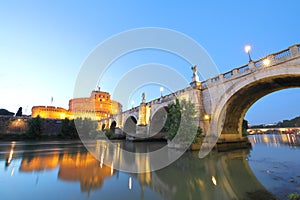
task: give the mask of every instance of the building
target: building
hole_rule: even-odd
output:
[[[100,91],[100,87],[98,90],[92,91],[90,97],[76,98],[69,100],[69,109],[67,110],[63,108],[59,107],[49,106],[36,106],[32,107],[32,117],[40,116],[42,118],[59,119],[63,119],[67,118],[71,119],[80,118],[88,118],[94,120],[98,120],[109,117],[111,115],[117,114],[122,112],[122,105],[118,102],[110,99],[110,94],[107,92]]]

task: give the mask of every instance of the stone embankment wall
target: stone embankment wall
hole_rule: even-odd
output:
[[[28,117],[22,117],[4,116],[0,116],[0,134],[21,134],[25,133],[28,129],[28,121],[32,118]],[[42,120],[43,128],[43,134],[47,135],[58,134],[60,133],[61,128],[62,120],[47,119],[40,119]]]

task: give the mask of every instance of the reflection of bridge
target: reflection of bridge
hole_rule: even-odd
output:
[[[224,152],[216,154],[214,152],[200,161],[196,152],[191,152],[180,158],[167,167],[154,172],[150,172],[153,166],[151,161],[150,154],[145,154],[137,153],[130,156],[125,156],[123,149],[131,150],[126,146],[133,144],[119,141],[112,143],[102,140],[97,140],[96,150],[94,155],[100,159],[100,167],[104,162],[109,166],[113,166],[119,168],[125,168],[124,165],[128,165],[135,171],[145,171],[142,173],[134,173],[130,175],[137,178],[142,188],[149,187],[160,195],[165,199],[188,199],[188,197],[196,197],[199,199],[254,199],[251,195],[257,198],[257,194],[264,195],[264,199],[274,199],[271,194],[267,192],[263,185],[257,179],[253,173],[248,163],[247,159],[250,149],[243,149],[236,151]],[[138,147],[135,142],[131,151],[141,152],[142,145]]]
[[[119,133],[122,128],[126,133],[129,133],[136,137],[153,135],[157,132],[157,128],[150,128],[154,121],[161,121],[161,113],[168,104],[176,99],[185,99],[189,100],[195,104],[200,119],[199,124],[202,127],[205,134],[221,134],[220,139],[235,140],[242,137],[242,121],[247,111],[251,105],[264,96],[268,94],[282,89],[300,86],[300,44],[298,44],[276,53],[267,56],[257,61],[251,61],[245,65],[202,82],[197,81],[197,78],[193,78],[193,80],[188,87],[173,93],[151,101],[147,102],[143,99],[142,103],[137,107],[133,108],[122,113],[100,121],[101,128],[107,128],[114,127]]]
[[[262,128],[251,128],[247,129],[247,132],[250,134],[262,134],[266,133],[269,134],[267,133],[280,134],[291,133],[296,134],[300,134],[300,127],[275,127],[271,128],[266,127]]]

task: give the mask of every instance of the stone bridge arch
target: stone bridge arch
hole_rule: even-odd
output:
[[[165,124],[167,120],[168,104],[164,104],[160,106],[152,113],[152,114],[150,122],[149,131],[149,136],[152,137],[152,136],[163,137]]]
[[[116,120],[113,119],[110,124],[110,130],[112,130],[114,132],[117,126],[117,124]]]
[[[171,100],[171,101],[164,102],[159,104],[152,104],[151,107],[150,121],[151,121],[156,112],[161,109],[164,108],[168,107],[168,103],[169,104],[175,100]]]
[[[135,136],[136,134],[136,130],[138,119],[136,116],[131,114],[132,115],[128,115],[127,117],[124,121],[123,128],[123,132],[127,135]]]
[[[293,88],[300,87],[300,64],[294,64],[292,65],[283,65],[280,67],[274,67],[274,69],[270,68],[256,74],[250,75],[247,78],[237,82],[227,89],[223,95],[223,99],[216,108],[218,116],[214,118],[218,123],[214,125],[212,120],[212,126],[217,126],[217,130],[221,132],[221,138],[228,136],[238,137],[242,137],[242,123],[245,115],[251,106],[257,101],[263,97],[273,92],[289,88]]]

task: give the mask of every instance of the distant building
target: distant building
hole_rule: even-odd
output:
[[[67,110],[63,108],[59,107],[49,106],[36,106],[32,107],[32,117],[40,116],[42,118],[59,119],[63,119],[67,118],[71,119],[82,118],[88,118],[94,120],[99,120],[103,118],[107,118],[108,116],[116,114],[122,112],[122,105],[118,102],[110,99],[110,94],[107,92],[100,91],[100,87],[98,90],[92,91],[90,97],[82,98],[76,98],[69,100],[69,109]]]
[[[251,128],[247,129],[248,134],[300,134],[300,127],[275,127],[271,128]]]

